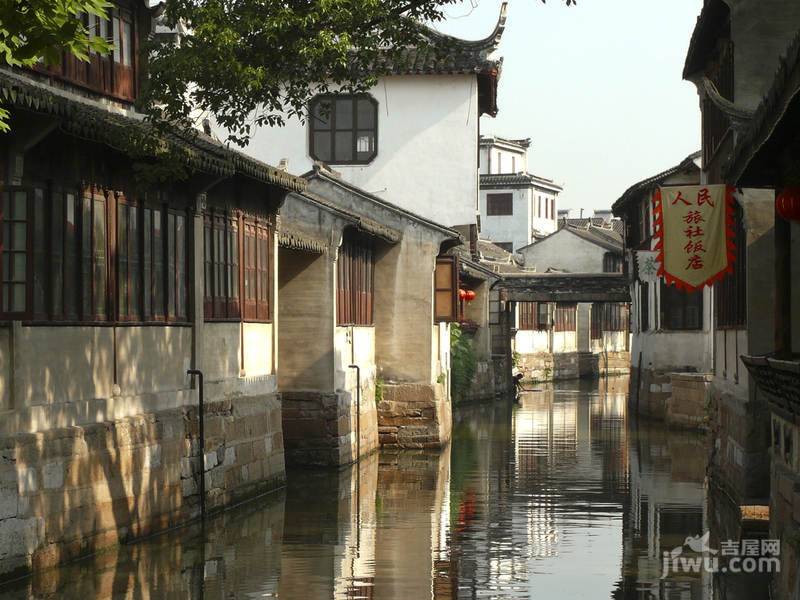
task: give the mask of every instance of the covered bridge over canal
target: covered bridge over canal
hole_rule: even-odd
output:
[[[505,273],[503,278],[494,284],[490,314],[492,326],[493,354],[505,357],[507,375],[510,380],[514,363],[526,380],[536,381],[597,376],[601,374],[621,374],[630,372],[630,295],[628,278],[625,273],[520,273]]]

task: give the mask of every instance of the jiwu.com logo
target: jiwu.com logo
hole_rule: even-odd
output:
[[[702,573],[780,573],[780,541],[775,539],[750,539],[721,541],[718,549],[709,546],[710,532],[706,532],[703,536],[687,537],[682,545],[663,553],[662,562],[662,579],[672,574]]]

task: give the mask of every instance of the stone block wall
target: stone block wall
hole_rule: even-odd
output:
[[[536,381],[534,382],[578,379],[596,376],[598,372],[597,365],[597,356],[587,352],[569,352],[567,353],[544,353],[520,354],[517,365],[518,369],[523,373],[525,381]]]
[[[200,454],[198,436],[199,424],[195,407],[184,407],[104,422],[0,438],[0,579],[19,576],[36,569],[53,566],[122,542],[184,523],[200,514],[199,477],[205,476],[208,511],[213,511],[284,484],[285,474],[279,401],[274,394],[258,397],[228,399],[207,404],[205,416],[205,454]]]
[[[357,402],[350,392],[327,393],[308,391],[304,392],[286,392],[282,393],[283,407],[282,415],[287,464],[294,466],[335,466],[349,464],[357,459],[356,435],[358,435]],[[374,387],[365,385],[360,404],[361,413],[360,424],[360,450],[362,457],[378,448],[378,413],[374,397]]]
[[[671,395],[666,399],[665,416],[667,423],[673,426],[695,429],[707,429],[708,416],[707,409],[710,398],[710,385],[712,378],[711,374],[688,373],[669,373]]]
[[[649,369],[632,369],[633,375],[630,382],[636,388],[631,390],[630,401],[637,414],[657,419],[666,419],[667,403],[672,391],[669,374]]]
[[[756,504],[766,500],[769,493],[769,412],[764,400],[748,399],[747,390],[736,389],[720,383],[716,378],[711,387],[709,410],[709,428],[714,444],[712,473],[716,485],[720,486],[740,504]]]
[[[602,376],[607,375],[625,375],[631,373],[631,363],[630,352],[626,351],[614,351],[605,353],[596,353],[597,374]]]
[[[450,439],[452,428],[452,416],[451,407],[443,384],[384,383],[382,387],[382,397],[378,405],[378,418],[380,443],[382,447],[396,448],[435,448],[443,446]]]

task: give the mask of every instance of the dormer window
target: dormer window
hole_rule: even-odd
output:
[[[369,95],[327,95],[315,97],[311,102],[309,123],[310,129],[310,153],[313,159],[326,163],[339,165],[356,164],[366,164],[372,161],[377,153],[377,102]]]

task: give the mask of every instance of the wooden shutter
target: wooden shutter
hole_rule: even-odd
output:
[[[436,260],[434,283],[435,287],[434,318],[435,322],[451,322],[457,320],[458,310],[458,269],[457,258],[453,256],[439,256]]]

